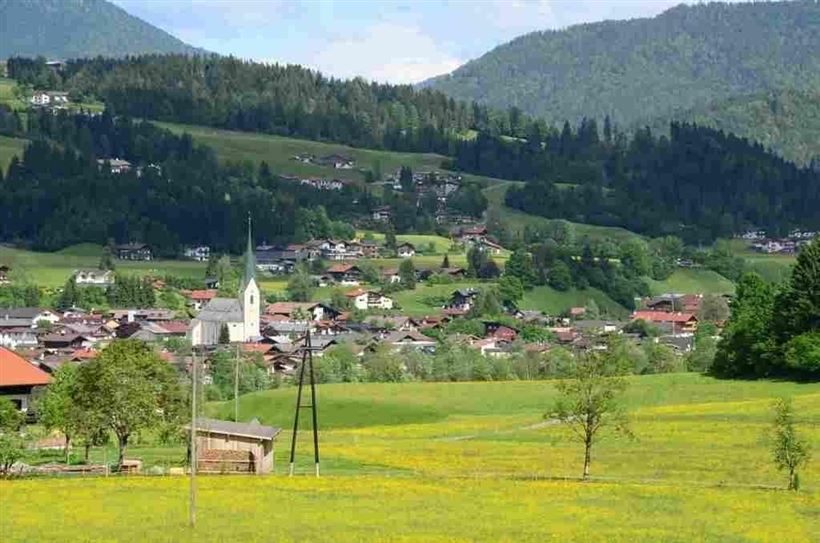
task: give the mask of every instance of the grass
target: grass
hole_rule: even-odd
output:
[[[461,253],[464,251],[450,251],[453,244],[452,240],[448,238],[436,235],[408,234],[401,234],[396,236],[397,244],[406,243],[410,243],[414,245],[417,251],[421,250],[426,251],[428,246],[432,243],[434,248],[434,252],[428,254],[441,255],[448,253]],[[356,234],[361,237],[368,233],[372,239],[383,245],[385,237],[383,233],[370,231],[361,231]]]
[[[590,300],[594,300],[603,313],[616,317],[623,317],[629,314],[627,310],[603,292],[594,288],[588,288],[583,290],[573,289],[565,291],[558,291],[548,286],[539,286],[525,292],[525,296],[519,304],[522,310],[540,310],[551,315],[557,315],[565,312],[572,307],[585,307]]]
[[[405,290],[394,293],[392,297],[401,309],[401,313],[411,316],[422,316],[440,313],[443,301],[448,300],[453,291],[458,289],[477,288],[492,286],[492,283],[482,283],[475,281],[461,281],[457,283],[432,285],[420,284],[413,290]]]
[[[52,288],[62,286],[75,270],[82,268],[96,268],[102,254],[102,247],[94,244],[80,244],[52,253],[36,252],[0,246],[0,263],[9,265],[18,277],[22,276],[40,286]],[[117,261],[115,263],[118,271],[139,275],[163,276],[169,274],[184,277],[202,278],[204,275],[206,263],[171,260],[157,260],[149,262]]]
[[[22,158],[23,150],[27,142],[27,140],[0,135],[0,169],[5,174],[13,156],[18,156],[18,158]]]
[[[785,480],[772,466],[764,433],[770,424],[770,399],[783,395],[794,396],[802,434],[815,443],[820,439],[820,384],[721,381],[694,374],[630,377],[625,399],[637,440],[608,437],[594,449],[591,483],[577,483],[582,451],[559,426],[544,424],[543,415],[556,395],[552,382],[351,384],[321,385],[318,389],[323,478],[304,477],[311,472],[309,432],[303,432],[297,451],[297,477],[286,478],[288,431],[278,442],[276,475],[268,477],[204,476],[198,478],[198,526],[187,528],[187,479],[176,477],[33,479],[0,482],[0,531],[9,542],[41,540],[128,541],[269,541],[545,541],[648,542],[729,541],[810,542],[820,530],[820,462],[810,463],[802,474],[803,489],[799,494],[776,490]],[[242,396],[241,419],[259,417],[264,423],[287,428],[291,424],[296,390],[291,387]],[[229,403],[208,405],[211,414],[226,417],[233,407]],[[158,451],[136,444],[128,456],[137,458],[142,450],[160,459]],[[184,445],[176,446],[165,458],[184,457]]]
[[[668,293],[681,293],[714,294],[721,295],[734,293],[734,284],[728,279],[714,271],[703,269],[676,269],[670,277],[662,281],[647,279],[653,296]]]

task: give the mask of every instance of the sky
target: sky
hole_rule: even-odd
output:
[[[371,80],[394,83],[416,83],[433,76],[443,74],[509,40],[532,31],[564,28],[574,24],[612,19],[651,17],[681,2],[677,0],[422,0],[415,1],[307,0],[111,0],[125,10],[193,45],[215,52],[259,61],[303,65],[333,76],[345,78],[360,76]]]

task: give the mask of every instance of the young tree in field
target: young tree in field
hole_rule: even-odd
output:
[[[6,475],[10,472],[11,466],[23,455],[23,444],[17,433],[23,422],[23,416],[9,399],[0,397],[0,475]]]
[[[218,339],[218,343],[222,345],[226,345],[230,343],[230,334],[229,329],[226,323],[222,323],[220,327],[219,335]]]
[[[412,259],[403,259],[399,267],[399,274],[401,285],[406,289],[415,289],[416,285],[416,271]]]
[[[557,419],[569,428],[574,439],[582,443],[584,447],[583,481],[589,478],[593,446],[602,438],[602,430],[610,427],[620,433],[631,436],[627,423],[621,399],[627,384],[623,378],[613,375],[607,360],[598,353],[589,352],[580,357],[572,373],[572,378],[558,383],[557,387],[559,395],[554,405],[553,412],[548,417]]]
[[[449,256],[446,252],[445,254],[440,267],[443,269],[451,268],[450,263]]]
[[[80,367],[77,376],[77,404],[85,412],[100,413],[102,423],[113,431],[117,437],[119,450],[117,466],[121,466],[126,453],[130,437],[136,432],[149,429],[165,430],[178,426],[184,411],[185,397],[173,368],[159,357],[149,345],[137,340],[125,340],[112,343],[95,358]]]
[[[788,474],[788,489],[796,491],[800,486],[798,471],[809,459],[809,448],[807,443],[798,436],[795,428],[794,413],[791,399],[781,398],[773,404],[774,422],[772,446],[772,453],[775,464],[779,470],[784,471]]]
[[[287,285],[287,291],[290,298],[293,301],[305,302],[310,300],[314,287],[312,279],[306,270],[300,268],[292,276]]]
[[[74,435],[74,429],[75,417],[72,412],[77,410],[74,403],[76,384],[76,377],[78,366],[71,364],[65,364],[55,372],[53,381],[48,387],[45,394],[38,403],[37,408],[40,421],[47,430],[60,430],[65,435],[65,451],[66,465],[70,460],[70,451],[71,441]]]

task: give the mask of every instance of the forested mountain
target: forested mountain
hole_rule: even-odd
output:
[[[702,111],[711,104],[718,104],[738,95],[746,95],[779,89],[807,90],[820,87],[820,3],[812,1],[768,3],[707,4],[675,7],[654,18],[584,24],[557,31],[536,32],[517,38],[460,67],[451,74],[428,81],[425,85],[460,99],[475,100],[494,107],[517,107],[531,115],[543,116],[551,122],[576,121],[585,116],[602,117],[607,114],[620,126],[631,127],[659,119],[670,120],[674,111]],[[754,119],[731,115],[739,133],[790,148],[789,140],[775,134],[767,139],[765,130],[758,130]]]
[[[500,177],[511,177],[529,180],[523,188],[510,188],[505,199],[509,206],[534,214],[596,224],[619,226],[654,236],[672,234],[697,242],[731,235],[751,227],[761,227],[773,233],[781,233],[793,227],[820,229],[820,171],[798,167],[768,152],[760,145],[710,128],[678,123],[670,124],[670,137],[653,135],[650,129],[638,130],[631,138],[605,123],[601,139],[596,121],[584,119],[574,131],[567,122],[559,135],[553,132],[543,135],[534,130],[525,141],[479,134],[475,141],[459,144],[454,165],[466,171]]]
[[[169,34],[128,13],[106,0],[0,0],[0,59],[16,55],[43,56],[52,59],[90,57],[101,55],[112,57],[148,53],[201,53],[202,51],[188,45]]]
[[[318,73],[298,66],[270,65],[217,56],[146,55],[117,60],[104,58],[70,61],[60,73],[53,85],[68,91],[74,99],[93,98],[104,100],[116,113],[139,117],[340,142],[357,146],[403,150],[449,152],[451,140],[468,129],[490,130],[494,133],[509,133],[509,113],[495,113],[485,108],[454,100],[437,91],[417,91],[412,86],[375,84],[359,79],[344,81],[325,77]],[[9,75],[24,84],[34,84],[51,72],[44,63],[16,57],[8,61]]]
[[[784,89],[748,95],[738,96],[695,109],[673,114],[675,120],[694,123],[715,128],[757,141],[786,158],[801,164],[808,164],[813,160],[820,162],[820,89],[800,91]],[[650,125],[656,133],[668,132],[669,121],[665,118],[658,120]]]

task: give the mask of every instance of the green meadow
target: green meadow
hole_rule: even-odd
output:
[[[635,440],[607,435],[593,451],[592,481],[579,482],[582,452],[562,428],[543,418],[556,394],[552,382],[343,384],[318,386],[322,478],[314,479],[309,431],[299,434],[296,477],[287,478],[287,457],[295,394],[292,387],[242,396],[239,417],[285,428],[278,441],[275,474],[268,476],[198,476],[197,527],[187,526],[188,480],[172,476],[10,480],[0,482],[0,529],[5,541],[62,540],[105,541],[299,541],[433,541],[760,542],[812,542],[820,531],[820,463],[814,461],[802,472],[803,490],[796,494],[781,490],[785,479],[772,466],[766,440],[772,398],[783,395],[794,396],[801,432],[816,445],[820,440],[820,384],[720,381],[694,374],[632,377],[625,396]],[[157,447],[137,441],[128,457],[145,457],[147,465],[159,460]],[[230,417],[234,406],[231,402],[207,405],[211,415]],[[167,447],[166,461],[182,462],[186,446]]]

